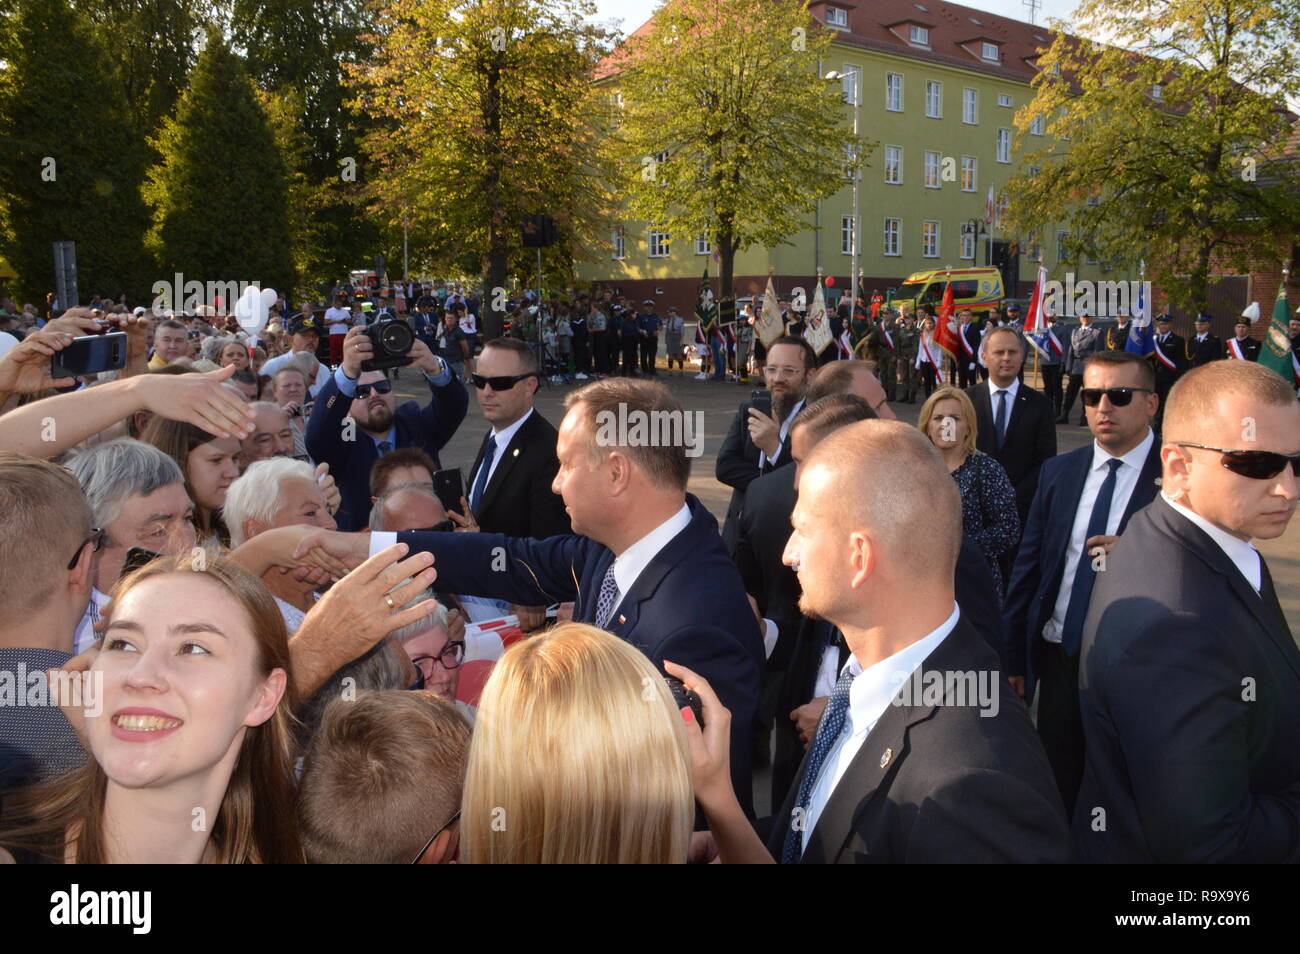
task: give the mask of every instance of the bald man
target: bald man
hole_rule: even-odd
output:
[[[767,846],[773,857],[786,863],[1064,861],[1069,853],[1066,820],[1045,754],[1024,707],[999,670],[998,655],[961,615],[954,598],[954,574],[961,536],[960,495],[940,457],[925,436],[902,422],[871,420],[843,427],[820,442],[799,468],[797,502],[784,560],[798,572],[803,613],[831,621],[842,634],[850,650],[790,794],[776,818]]]
[[[1300,656],[1264,560],[1250,540],[1278,538],[1285,532],[1300,496],[1300,408],[1288,382],[1267,367],[1247,361],[1215,361],[1192,369],[1173,386],[1163,422],[1161,495],[1134,516],[1098,571],[1083,629],[1079,688],[1086,761],[1073,824],[1075,845],[1085,861],[1135,863],[1300,863]]]
[[[445,529],[452,529],[445,509],[437,497],[421,484],[408,485],[398,485],[375,499],[370,518],[370,531],[401,531],[434,528],[441,526]]]

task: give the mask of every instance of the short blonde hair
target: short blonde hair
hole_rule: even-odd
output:
[[[917,429],[929,439],[928,427],[934,415],[935,408],[941,400],[955,400],[960,404],[963,417],[968,423],[968,434],[961,447],[964,455],[975,453],[977,441],[977,431],[976,412],[968,395],[961,389],[951,386],[945,386],[938,389],[926,400],[921,409]]]
[[[587,624],[569,623],[512,646],[496,664],[481,696],[469,753],[461,825],[461,855],[466,863],[685,863],[694,816],[689,753],[684,724],[663,677],[646,656],[626,642]]]

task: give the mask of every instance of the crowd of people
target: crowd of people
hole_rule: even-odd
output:
[[[762,382],[771,403],[742,402],[712,464],[732,494],[722,526],[694,494],[687,442],[609,433],[603,421],[680,419],[685,411],[658,362],[684,375],[686,327],[676,311],[602,292],[511,302],[508,334],[479,343],[477,296],[413,284],[371,295],[340,281],[325,308],[279,302],[267,326],[251,334],[228,314],[162,315],[105,301],[7,323],[17,339],[0,358],[0,558],[11,583],[0,597],[0,860],[21,862],[504,863],[508,862],[1283,861],[1300,859],[1300,656],[1256,541],[1282,535],[1300,497],[1300,405],[1289,382],[1251,360],[1208,360],[1208,344],[1158,339],[1189,358],[1175,376],[1085,323],[1059,344],[1061,372],[1025,383],[1026,338],[1014,312],[981,328],[959,315],[968,360],[931,362],[934,316],[840,311],[833,348],[817,353],[793,311],[767,346],[754,338],[751,306],[728,340],[700,342],[701,375]],[[79,336],[125,332],[126,366],[94,377],[52,378],[52,361]],[[463,475],[438,457],[465,422],[471,389],[487,426]],[[375,369],[374,324],[393,318],[416,332],[405,365]],[[1058,455],[1056,432],[1080,397],[1092,443]],[[535,406],[545,377],[574,378],[557,428]],[[484,631],[512,617],[519,631],[483,657]],[[891,405],[920,397],[918,425],[901,422]],[[755,778],[770,778],[770,813],[755,811]]]

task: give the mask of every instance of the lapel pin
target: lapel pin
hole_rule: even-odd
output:
[[[513,452],[512,456],[514,457],[518,457],[520,452],[520,451],[517,447]]]
[[[625,615],[620,614],[617,621],[621,624],[623,624],[627,621]]]
[[[887,747],[880,757],[880,767],[883,769],[888,765],[892,758],[892,747]]]

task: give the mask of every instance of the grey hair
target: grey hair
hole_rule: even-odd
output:
[[[437,497],[428,488],[428,486],[416,483],[402,483],[390,487],[382,494],[377,497],[370,512],[369,525],[370,532],[382,532],[388,530],[385,519],[384,513],[387,502],[399,492],[414,490],[425,494],[431,497]]]
[[[101,444],[87,446],[75,452],[66,462],[67,467],[77,480],[90,507],[94,526],[104,528],[117,521],[126,500],[136,495],[145,496],[162,487],[174,484],[184,485],[184,475],[175,460],[152,445],[130,438],[121,438]]]
[[[447,623],[448,609],[439,601],[433,611],[414,622],[398,628],[390,634],[393,639],[402,644],[425,630]],[[426,588],[408,603],[401,607],[402,611],[411,608],[425,600],[435,599],[433,588]]]
[[[303,706],[299,714],[300,720],[310,732],[314,732],[327,705],[337,697],[345,686],[358,693],[369,690],[403,690],[409,688],[408,679],[407,654],[391,633],[379,641],[372,649],[341,667],[327,679]],[[345,683],[350,678],[353,682]]]
[[[203,340],[200,351],[202,358],[211,361],[220,365],[219,358],[221,350],[229,343],[239,343],[232,337],[210,337]]]
[[[275,457],[252,463],[243,474],[231,484],[222,513],[224,521],[230,533],[232,548],[237,548],[248,540],[244,530],[244,523],[251,519],[263,524],[270,524],[280,504],[279,486],[288,477],[300,477],[315,483],[315,469],[308,463],[285,457]]]

